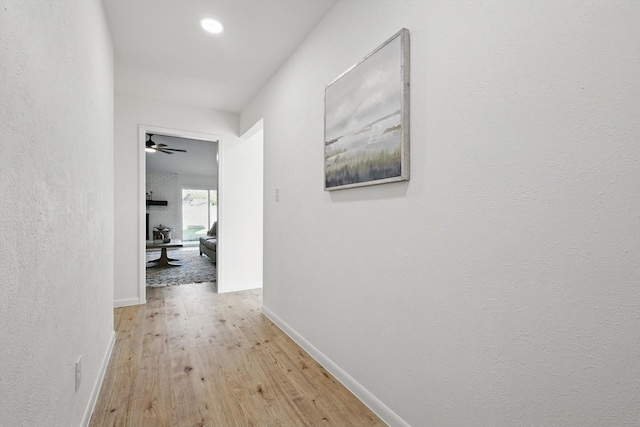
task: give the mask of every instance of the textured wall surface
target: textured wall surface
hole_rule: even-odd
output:
[[[113,60],[111,43],[100,1],[0,1],[0,426],[78,426],[81,422],[113,331]],[[82,384],[75,392],[74,366],[78,356],[82,356]]]
[[[640,425],[640,137],[640,1],[393,1],[340,1],[241,115],[241,132],[264,116],[265,147],[264,304],[273,312],[408,423],[415,426],[526,425],[587,426]],[[325,86],[404,26],[411,31],[411,182],[323,193],[323,123]],[[280,203],[270,196],[280,188]]]

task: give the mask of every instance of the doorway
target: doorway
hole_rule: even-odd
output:
[[[172,228],[171,239],[183,240],[182,189],[204,189],[211,200],[211,190],[215,191],[213,199],[217,208],[218,195],[218,150],[220,143],[220,138],[214,135],[145,125],[139,125],[138,138],[141,147],[139,165],[140,169],[139,194],[140,205],[139,272],[139,295],[140,303],[146,303],[146,243],[147,227],[153,228],[160,224]],[[163,148],[172,154],[161,152],[144,152],[149,139],[148,134],[153,134],[153,142],[157,145],[164,144]],[[213,210],[206,215],[217,216],[217,209]],[[150,203],[149,199],[156,200],[163,203]],[[212,146],[215,150],[201,151]],[[150,214],[148,225],[146,212]],[[204,224],[210,221],[208,216]]]

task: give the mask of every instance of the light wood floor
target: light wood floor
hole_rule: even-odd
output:
[[[200,426],[385,426],[383,422],[279,329],[261,314],[262,292],[258,290],[216,295],[211,284],[192,284],[159,288],[148,288],[146,305],[115,309],[116,342],[91,422],[90,427]]]

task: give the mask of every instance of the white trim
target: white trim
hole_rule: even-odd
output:
[[[106,371],[115,343],[115,332],[113,330],[106,350],[95,382],[80,425],[82,427],[87,427],[91,419],[104,378]]]
[[[264,130],[264,119],[262,118],[259,120],[245,132],[240,136],[243,139],[248,139],[252,137],[260,131]]]
[[[217,189],[218,193],[217,198],[217,224],[216,263],[216,288],[219,293],[221,289],[225,289],[223,284],[221,287],[221,283],[224,283],[224,274],[226,262],[224,252],[225,245],[224,212],[225,198],[222,190],[224,187],[224,157],[225,157],[222,143],[218,143],[218,162],[217,185]]]
[[[263,283],[261,282],[252,282],[254,283],[241,284],[233,285],[233,286],[218,290],[218,293],[221,293],[236,292],[248,290],[259,289],[263,287]]]
[[[315,347],[296,331],[269,309],[263,305],[262,309],[262,313],[292,339],[348,389],[363,403],[391,427],[410,427],[410,425],[394,412],[330,359]]]
[[[218,153],[220,153],[220,146],[223,139],[217,135],[161,127],[141,124],[138,127],[138,138],[139,148],[138,152],[139,160],[138,165],[139,171],[138,178],[139,210],[138,215],[139,219],[138,270],[138,279],[139,283],[138,296],[138,302],[123,305],[146,304],[146,273],[145,269],[146,265],[146,203],[146,157],[145,153],[146,137],[146,133],[150,133],[197,140],[218,142]],[[221,160],[219,156],[218,164],[218,168],[220,168]],[[218,170],[218,175],[220,175],[220,169]],[[130,301],[130,299],[119,301]]]
[[[138,237],[139,235],[138,254],[138,280],[139,284],[138,293],[138,301],[146,303],[146,233],[146,157],[145,153],[146,143],[146,133],[149,129],[140,124],[138,140],[139,148],[138,152],[139,160],[138,165],[139,169],[138,190],[138,201],[139,210],[138,212],[139,224]]]
[[[136,297],[137,298],[130,298],[114,300],[114,308],[144,304],[146,303],[146,300],[142,300]]]

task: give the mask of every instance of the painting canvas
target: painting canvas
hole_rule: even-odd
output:
[[[409,178],[409,31],[402,29],[359,63],[349,69],[328,86],[325,91],[325,191],[405,180]]]

